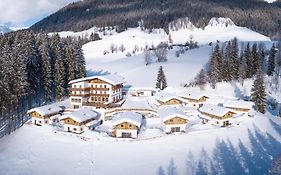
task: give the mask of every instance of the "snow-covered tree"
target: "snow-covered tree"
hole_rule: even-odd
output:
[[[231,42],[231,47],[229,63],[229,69],[232,80],[237,80],[239,76],[238,77],[239,68],[238,51],[239,53],[238,44],[237,38],[234,38]]]
[[[195,84],[199,86],[201,90],[202,88],[202,91],[205,87],[208,81],[208,77],[206,71],[203,69],[201,69],[199,73],[196,77],[195,80]]]
[[[145,49],[144,54],[144,58],[145,64],[146,66],[152,63],[152,57],[150,51],[146,51]]]
[[[251,92],[251,96],[252,100],[255,104],[256,110],[262,113],[265,113],[266,109],[266,96],[265,87],[264,78],[264,74],[260,65],[257,71],[256,80],[255,78],[254,83]]]
[[[165,43],[160,43],[154,51],[154,53],[156,57],[158,62],[166,62],[167,60],[167,49],[168,45]]]
[[[163,68],[164,67],[160,66],[158,72],[157,78],[156,87],[157,88],[161,90],[164,90],[167,86],[166,78],[164,73]]]
[[[244,57],[246,65],[246,78],[251,78],[253,74],[253,61],[250,45],[250,43],[248,43],[245,49],[244,53]]]
[[[167,175],[177,175],[176,167],[174,163],[174,161],[175,160],[171,159],[169,165],[167,169]]]
[[[213,87],[213,89],[216,85],[216,83],[221,81],[221,77],[222,63],[222,57],[220,49],[219,44],[217,43],[212,53],[210,61],[209,75],[211,84]]]
[[[272,76],[275,69],[275,65],[276,49],[274,44],[273,44],[270,50],[270,51],[268,59],[268,64],[267,75]]]

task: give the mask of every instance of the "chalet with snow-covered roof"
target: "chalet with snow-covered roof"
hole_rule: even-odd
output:
[[[240,112],[244,113],[248,112],[253,108],[254,104],[253,102],[244,101],[240,100],[228,100],[230,101],[225,101],[223,104],[224,107],[227,108],[228,108],[236,112]]]
[[[230,124],[230,120],[233,116],[235,113],[231,110],[227,108],[211,104],[204,104],[199,110],[201,113],[200,118],[202,118],[204,124],[205,123],[211,121],[212,124],[223,127],[227,126]]]
[[[176,105],[185,104],[186,102],[186,100],[178,96],[168,93],[160,93],[156,95],[155,98],[157,102],[161,105]]]
[[[104,107],[105,108],[113,104],[117,104],[119,102],[123,99],[122,91],[124,80],[124,78],[116,74],[111,74],[109,75],[95,76],[89,77],[73,80],[69,82],[70,88],[70,100],[72,108],[76,109],[81,108],[83,107],[81,106],[94,106],[98,108],[100,107]]]
[[[190,105],[192,105],[194,107],[198,108],[202,106],[207,100],[208,98],[207,96],[202,94],[203,93],[194,92],[190,93],[192,92],[188,93],[182,93],[180,96],[184,99],[188,100]]]
[[[27,111],[27,115],[28,114],[30,115],[32,119],[31,119],[33,124],[38,125],[51,124],[52,122],[52,120],[50,120],[50,117],[57,115],[59,115],[65,110],[61,107],[56,105],[46,105],[44,106],[43,106],[31,109]]]
[[[78,110],[77,110],[68,114],[66,114],[60,117],[59,120],[62,121],[64,131],[71,132],[79,134],[90,128],[96,124],[98,124],[98,122],[99,114],[95,111],[88,109],[80,109]]]
[[[186,114],[182,111],[174,107],[170,106],[165,106],[158,109],[158,113],[162,121],[163,127],[165,132],[167,133],[182,132],[186,132],[186,128],[188,123],[189,122]]]
[[[125,112],[123,113],[119,113],[114,116],[112,122],[112,135],[113,137],[124,138],[137,138],[138,134],[142,124],[142,115],[138,113],[132,112]]]

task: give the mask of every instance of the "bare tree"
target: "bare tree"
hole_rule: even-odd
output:
[[[157,61],[160,62],[166,62],[167,60],[167,49],[168,45],[165,43],[160,43],[154,51],[154,55],[157,57]]]

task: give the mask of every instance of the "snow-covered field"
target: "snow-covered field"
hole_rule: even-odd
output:
[[[210,24],[203,29],[194,27],[191,23],[186,26],[188,27],[178,27],[178,30],[172,29],[170,31],[171,38],[174,44],[183,44],[189,40],[192,35],[194,40],[199,42],[200,48],[188,51],[178,57],[174,54],[179,50],[178,46],[168,51],[168,61],[164,63],[154,63],[147,66],[145,65],[144,56],[144,48],[147,46],[151,48],[152,46],[156,47],[160,42],[168,42],[169,36],[161,29],[154,29],[151,34],[147,31],[142,31],[141,28],[132,28],[118,34],[114,33],[111,35],[103,36],[102,40],[90,42],[83,46],[84,55],[86,59],[86,66],[89,71],[89,75],[109,73],[117,73],[125,77],[127,84],[139,87],[154,87],[159,66],[162,65],[167,78],[168,85],[179,86],[192,80],[193,80],[196,75],[206,64],[209,58],[212,48],[208,43],[218,41],[222,42],[230,40],[236,37],[241,41],[263,41],[267,42],[271,40],[267,37],[243,27],[236,26],[230,19],[220,18],[215,18],[210,21]],[[113,45],[118,49],[118,53],[108,53],[104,55],[104,51],[110,52],[111,45]],[[123,52],[119,51],[120,45],[124,45],[125,51]],[[129,52],[132,56],[128,57],[125,55]],[[137,48],[136,53],[132,53],[135,48]]]

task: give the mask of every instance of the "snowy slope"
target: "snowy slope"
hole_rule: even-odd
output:
[[[159,134],[156,130],[148,129],[142,133],[140,139],[134,141],[111,138],[95,132],[90,132],[79,135],[64,133],[50,127],[39,127],[27,124],[14,133],[1,139],[0,150],[0,174],[7,174],[11,175],[20,174],[27,174],[31,175],[40,174],[65,174],[69,175],[80,174],[93,174],[97,175],[112,174],[121,174],[126,175],[137,174],[155,174],[161,165],[165,171],[171,166],[171,160],[173,160],[176,171],[179,175],[184,174],[191,174],[192,171],[199,174],[203,171],[207,171],[211,174],[216,174],[226,172],[229,174],[265,174],[270,167],[273,160],[281,154],[281,150],[276,148],[281,147],[281,119],[273,116],[269,113],[265,115],[258,114],[254,117],[243,116],[235,119],[235,123],[240,124],[227,128],[219,128],[208,125],[199,125],[189,128],[189,132],[185,134],[167,135]],[[207,89],[206,93],[218,94],[225,96],[236,94],[238,90],[244,91],[242,87],[223,83],[218,85],[218,89],[214,90]],[[245,83],[245,87],[251,87],[247,84],[251,81]],[[154,134],[157,138],[151,138]]]
[[[150,33],[147,31],[142,31],[141,28],[132,28],[120,33],[112,33],[112,35],[107,35],[101,40],[88,43],[83,46],[84,55],[86,59],[86,66],[92,76],[92,74],[109,73],[113,73],[117,72],[123,76],[124,76],[128,84],[144,87],[154,87],[155,82],[158,69],[160,65],[163,65],[168,81],[168,85],[179,86],[192,80],[200,70],[207,63],[212,47],[205,44],[210,42],[225,41],[238,37],[239,41],[270,41],[269,38],[245,28],[236,26],[230,19],[224,18],[213,18],[205,29],[196,28],[186,19],[175,21],[170,24],[170,32],[171,38],[174,44],[184,44],[185,42],[190,40],[190,36],[193,36],[194,40],[199,42],[201,45],[200,49],[191,50],[177,58],[174,53],[180,48],[175,47],[171,50],[168,51],[168,62],[160,64],[156,63],[146,66],[144,63],[144,56],[143,51],[145,47],[154,47],[163,42],[168,42],[169,36],[161,29],[155,29]],[[111,44],[112,45],[117,48],[124,44],[125,49],[124,53],[120,51],[112,53],[110,51]],[[127,52],[133,55],[130,57],[126,56]],[[136,47],[137,51],[133,54]]]

